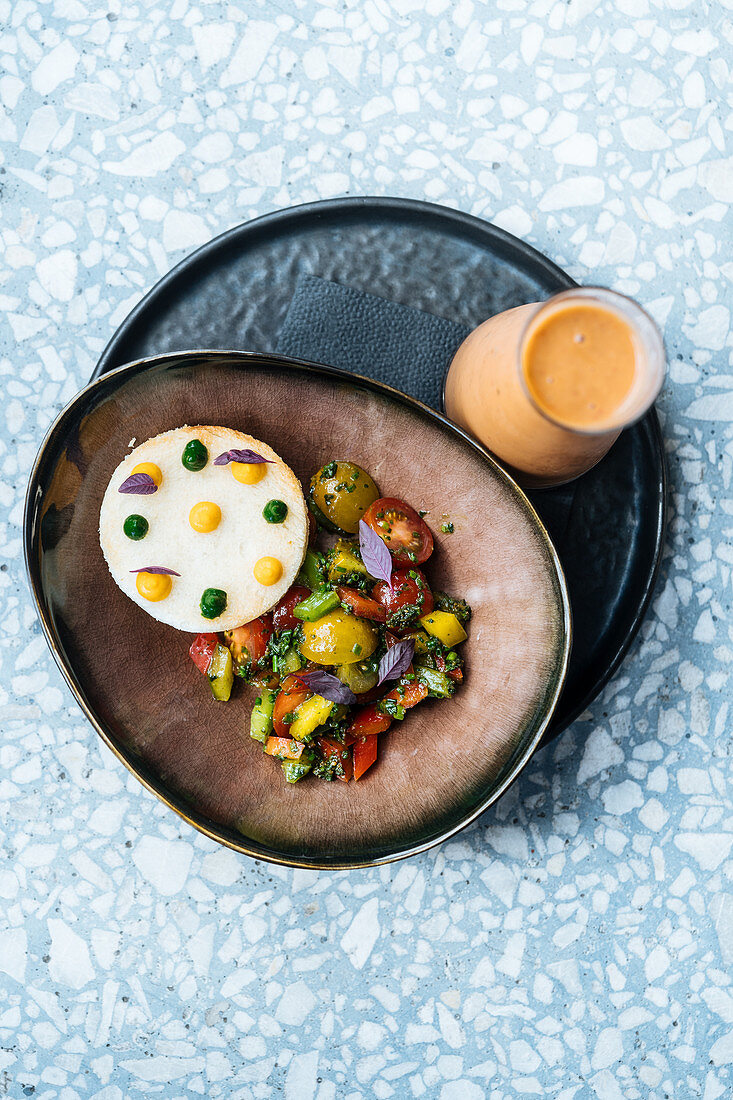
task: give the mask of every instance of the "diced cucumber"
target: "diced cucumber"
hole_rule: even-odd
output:
[[[310,759],[302,759],[297,761],[284,761],[281,766],[287,783],[295,783],[310,772],[313,765]]]
[[[331,589],[321,588],[320,590],[314,591],[310,597],[295,606],[292,613],[300,621],[313,622],[321,618],[326,614],[340,606],[340,599],[337,593]]]
[[[418,680],[428,688],[429,695],[436,698],[447,698],[453,696],[455,689],[455,685],[445,673],[428,667],[420,666],[415,666],[414,670]]]
[[[297,579],[297,583],[305,585],[314,591],[323,586],[324,582],[323,569],[322,570],[323,557],[316,551],[309,548],[306,552],[305,558],[298,575]]]
[[[229,701],[233,682],[233,667],[231,654],[229,649],[221,643],[217,643],[207,674],[209,679],[213,696],[217,701]]]
[[[250,728],[250,736],[264,745],[265,741],[272,731],[272,717],[275,701],[278,693],[274,691],[264,690],[261,696],[256,702],[252,710]]]
[[[286,675],[300,671],[302,666],[299,654],[296,648],[290,646],[280,663],[280,674],[283,678]]]

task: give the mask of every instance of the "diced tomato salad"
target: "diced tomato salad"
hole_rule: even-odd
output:
[[[223,652],[235,676],[255,686],[258,693],[251,719],[251,737],[279,764],[290,784],[310,774],[329,780],[360,781],[377,761],[383,734],[396,737],[410,710],[427,699],[449,699],[464,681],[463,661],[457,649],[465,639],[470,609],[464,600],[434,590],[424,570],[434,549],[434,537],[421,514],[399,498],[381,496],[371,477],[354,462],[327,462],[311,479],[308,504],[318,532],[336,533],[338,540],[328,549],[319,549],[320,535],[312,535],[299,577],[271,612],[221,636],[206,632],[196,636],[188,652],[197,668],[210,679],[215,700],[229,697],[215,690]],[[453,534],[454,524],[441,524],[441,532]]]

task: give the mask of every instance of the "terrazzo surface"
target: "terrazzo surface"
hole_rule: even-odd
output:
[[[355,1100],[359,1097],[497,1100],[518,1096],[620,1100],[731,1096],[733,1053],[730,736],[733,419],[730,318],[732,165],[730,159],[731,0],[494,0],[366,0],[362,3],[42,0],[0,0],[0,371],[3,389],[0,465],[1,526],[0,869],[0,1096],[41,1098],[208,1097]],[[292,871],[241,858],[189,830],[132,779],[86,724],[47,652],[24,578],[20,525],[26,477],[45,429],[90,374],[109,336],[146,289],[190,250],[231,225],[276,208],[342,194],[395,194],[429,199],[486,217],[531,241],[580,281],[605,283],[639,298],[664,326],[671,372],[660,406],[669,453],[671,522],[657,596],[633,649],[603,695],[558,741],[538,754],[508,796],[458,839],[402,864],[348,874]]]

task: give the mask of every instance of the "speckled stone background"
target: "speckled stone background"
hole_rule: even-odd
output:
[[[531,1096],[620,1100],[731,1096],[733,1047],[730,736],[733,407],[730,318],[732,169],[730,151],[731,0],[457,0],[221,2],[217,0],[0,0],[0,295],[2,612],[0,950],[0,1096],[116,1100],[131,1096],[268,1098],[434,1097],[450,1100]],[[485,216],[531,241],[580,280],[598,280],[638,297],[665,327],[671,373],[661,404],[671,468],[671,526],[656,600],[631,654],[601,698],[554,745],[540,752],[508,796],[463,836],[419,858],[370,872],[328,874],[279,869],[240,858],[191,832],[133,781],[83,721],[45,647],[24,580],[20,527],[25,478],[46,427],[88,376],[111,333],[146,289],[188,251],[231,225],[277,207],[343,194],[396,194],[425,198]]]

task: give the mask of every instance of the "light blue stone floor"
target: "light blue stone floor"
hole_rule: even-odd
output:
[[[350,1100],[356,1097],[503,1100],[517,1096],[614,1100],[730,1097],[733,1048],[730,743],[733,531],[733,370],[731,366],[731,49],[731,0],[346,0],[232,0],[0,0],[0,374],[2,378],[0,696],[0,1096],[41,1098],[208,1097]],[[638,297],[664,326],[671,371],[660,405],[671,469],[671,523],[656,599],[634,648],[600,699],[551,747],[541,751],[502,802],[459,838],[415,859],[369,872],[315,873],[271,867],[232,854],[189,830],[132,779],[86,724],[47,652],[25,583],[19,526],[27,474],[46,426],[88,377],[108,338],[144,291],[187,252],[226,228],[274,208],[342,194],[406,195],[447,204],[488,218],[534,243],[579,280],[603,283]]]

